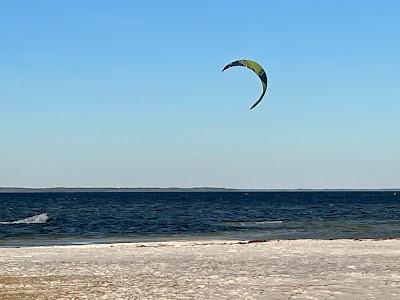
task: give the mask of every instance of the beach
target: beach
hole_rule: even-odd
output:
[[[88,245],[0,248],[0,299],[400,299],[400,239],[388,239],[386,240],[289,240],[240,242],[236,241],[186,241]]]

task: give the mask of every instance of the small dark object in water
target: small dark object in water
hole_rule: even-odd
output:
[[[247,242],[248,244],[253,243],[260,243],[267,242],[267,240],[255,239],[257,240],[251,240]]]

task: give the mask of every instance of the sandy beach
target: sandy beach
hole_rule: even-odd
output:
[[[0,248],[0,299],[400,299],[400,240],[282,240],[264,242],[208,241],[166,242],[43,247],[7,248]]]

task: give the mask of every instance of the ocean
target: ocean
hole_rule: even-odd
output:
[[[400,238],[400,193],[393,191],[371,192],[329,192],[153,192],[111,193],[8,193],[0,194],[0,247],[19,246],[59,245],[121,242],[136,242],[195,239],[227,239],[247,240],[264,239],[329,239]]]

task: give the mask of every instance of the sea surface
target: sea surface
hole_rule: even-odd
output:
[[[115,193],[10,193],[0,194],[0,247],[22,246],[130,242],[200,239],[236,239],[241,240],[268,239],[329,239],[400,238],[400,193],[395,191],[369,192],[329,192],[184,192],[180,193],[166,192],[153,193],[149,192]]]

